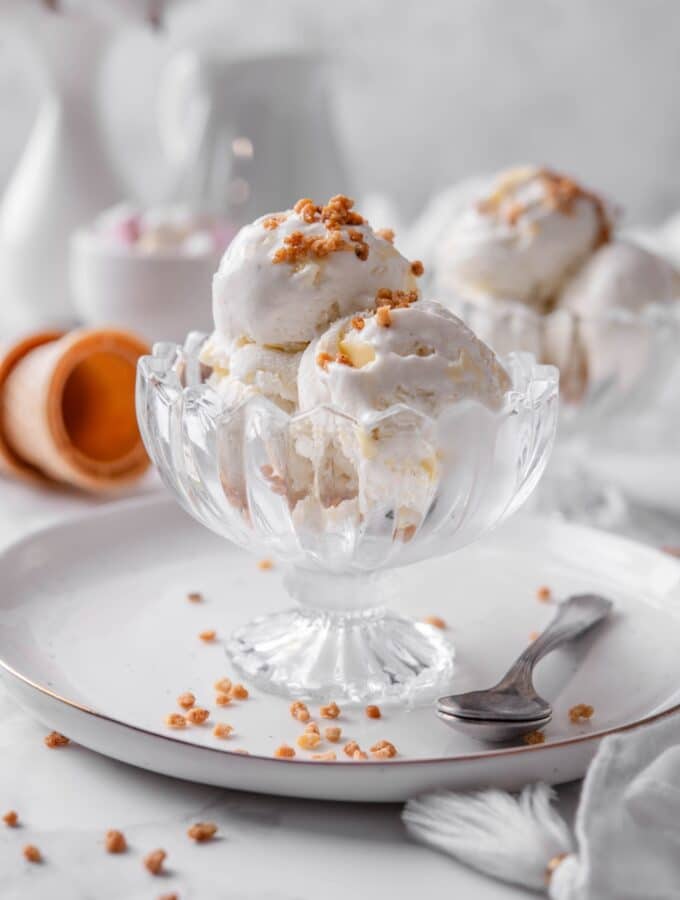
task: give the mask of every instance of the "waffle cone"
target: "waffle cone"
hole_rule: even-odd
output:
[[[139,356],[149,351],[147,345],[132,334],[112,329],[82,329],[65,334],[37,335],[14,346],[0,363],[0,469],[23,477],[53,480],[94,492],[108,491],[125,485],[143,475],[149,463],[137,428],[134,405],[134,390],[136,363]]]

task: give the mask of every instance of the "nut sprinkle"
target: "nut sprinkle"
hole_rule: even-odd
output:
[[[370,253],[364,234],[356,227],[366,225],[364,218],[353,210],[354,200],[343,195],[335,195],[324,207],[317,204],[309,198],[302,198],[294,205],[294,212],[307,224],[321,222],[325,227],[325,235],[306,235],[301,231],[294,231],[284,237],[282,246],[275,251],[271,259],[274,264],[288,263],[294,266],[307,261],[308,257],[319,259],[336,252],[354,252],[358,259],[365,261]],[[271,216],[263,221],[264,229],[275,230],[285,217]],[[342,231],[343,227],[348,229],[346,233]]]
[[[58,732],[53,731],[44,738],[44,742],[47,747],[53,749],[70,744],[70,739]]]

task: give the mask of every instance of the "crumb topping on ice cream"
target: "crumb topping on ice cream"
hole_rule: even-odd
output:
[[[304,198],[293,209],[264,216],[240,230],[222,260],[213,283],[213,309],[216,332],[232,339],[243,336],[257,343],[284,347],[309,342],[339,317],[371,307],[380,287],[396,291],[417,291],[417,274],[422,268],[403,257],[388,240],[376,233],[354,209],[352,200],[339,194],[322,207]]]
[[[498,409],[509,386],[508,376],[490,349],[480,341],[464,323],[438,303],[431,301],[419,301],[392,308],[382,305],[377,311],[339,320],[307,348],[301,360],[298,383],[300,408],[304,410],[330,403],[356,419],[401,403],[435,417],[446,407],[466,399],[472,399],[491,409]]]

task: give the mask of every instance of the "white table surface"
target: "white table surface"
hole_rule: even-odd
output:
[[[401,807],[293,800],[217,789],[169,779],[119,763],[75,745],[50,751],[42,742],[47,729],[13,704],[0,687],[0,815],[11,808],[18,811],[23,827],[14,830],[0,825],[0,899],[5,900],[149,900],[174,891],[183,900],[342,900],[384,896],[394,900],[412,900],[423,895],[481,900],[505,900],[536,895],[486,879],[446,857],[408,841],[400,821]],[[97,501],[55,491],[42,491],[0,480],[0,546],[35,528],[95,506]],[[185,834],[189,824],[203,819],[218,823],[220,840],[196,846]],[[154,878],[142,866],[143,855],[158,847],[167,850],[167,876]],[[112,827],[124,831],[130,850],[122,856],[108,855],[102,846],[105,832]],[[559,807],[569,818],[578,799],[578,783],[559,788]],[[27,842],[39,846],[45,863],[36,866],[24,861],[21,851]],[[152,478],[143,490],[157,489]]]

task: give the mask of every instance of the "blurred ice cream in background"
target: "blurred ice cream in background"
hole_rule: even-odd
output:
[[[525,348],[561,367],[563,400],[579,404],[587,391],[593,392],[612,382],[627,390],[657,363],[651,359],[653,343],[646,332],[649,321],[629,318],[680,299],[680,278],[672,263],[618,236],[620,214],[614,204],[566,175],[534,166],[511,169],[485,181],[479,179],[463,203],[453,202],[448,224],[440,227],[438,239],[430,251],[434,262],[434,293],[460,311],[499,352]]]
[[[582,187],[567,176],[542,168],[526,167],[511,169],[502,173],[452,218],[439,246],[435,248],[437,286],[472,297],[485,296],[508,298],[523,303],[539,313],[550,311],[562,286],[596,248],[609,241],[616,216],[602,198]]]

